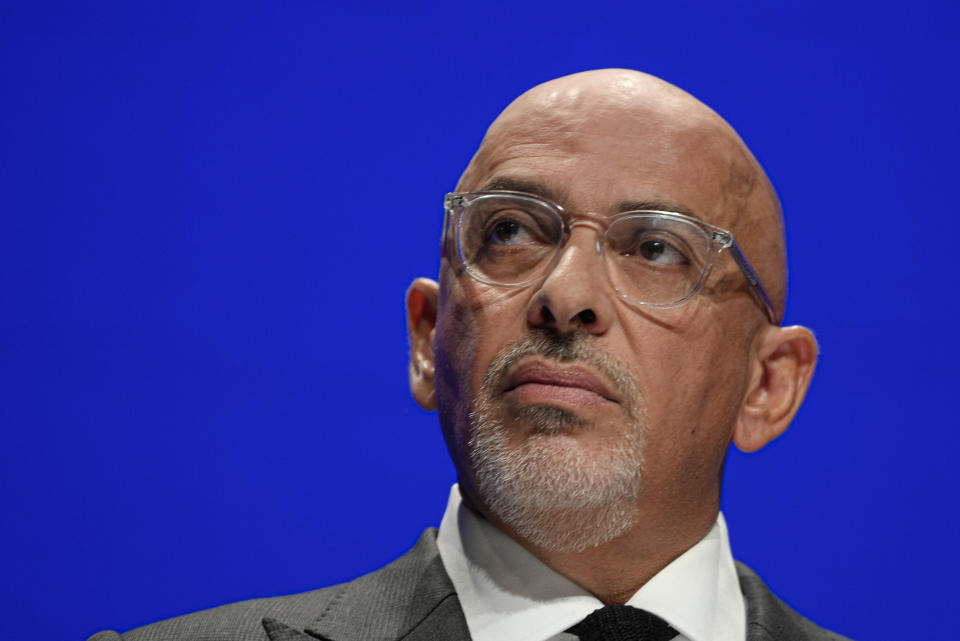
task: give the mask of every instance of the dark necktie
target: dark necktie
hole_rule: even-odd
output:
[[[677,632],[663,620],[655,615],[644,610],[625,605],[603,606],[594,611],[579,623],[568,630],[577,635],[581,641],[668,641],[676,636]]]

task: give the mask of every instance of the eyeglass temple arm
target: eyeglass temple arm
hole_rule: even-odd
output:
[[[771,323],[775,325],[779,325],[773,306],[768,295],[759,278],[734,238],[728,249],[732,257],[737,264],[747,281],[758,296],[763,305]]]

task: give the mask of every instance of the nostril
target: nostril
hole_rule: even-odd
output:
[[[552,313],[546,305],[542,306],[541,314],[544,322],[548,324],[556,322]]]
[[[593,323],[597,320],[594,312],[590,308],[582,311],[577,315],[579,319],[584,325],[588,325]]]

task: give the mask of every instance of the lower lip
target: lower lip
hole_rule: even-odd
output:
[[[608,399],[586,388],[536,383],[524,383],[510,391],[518,401],[531,404],[557,402],[571,405],[591,407],[611,402]]]

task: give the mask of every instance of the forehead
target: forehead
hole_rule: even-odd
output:
[[[621,100],[588,99],[582,95],[554,96],[511,106],[491,128],[461,181],[460,189],[471,190],[512,183],[539,187],[535,190],[567,207],[604,213],[630,202],[651,202],[673,204],[673,209],[690,212],[710,222],[724,226],[734,225],[751,189],[751,166],[735,134],[720,118],[698,103],[692,105],[678,99],[635,100],[626,104]]]

